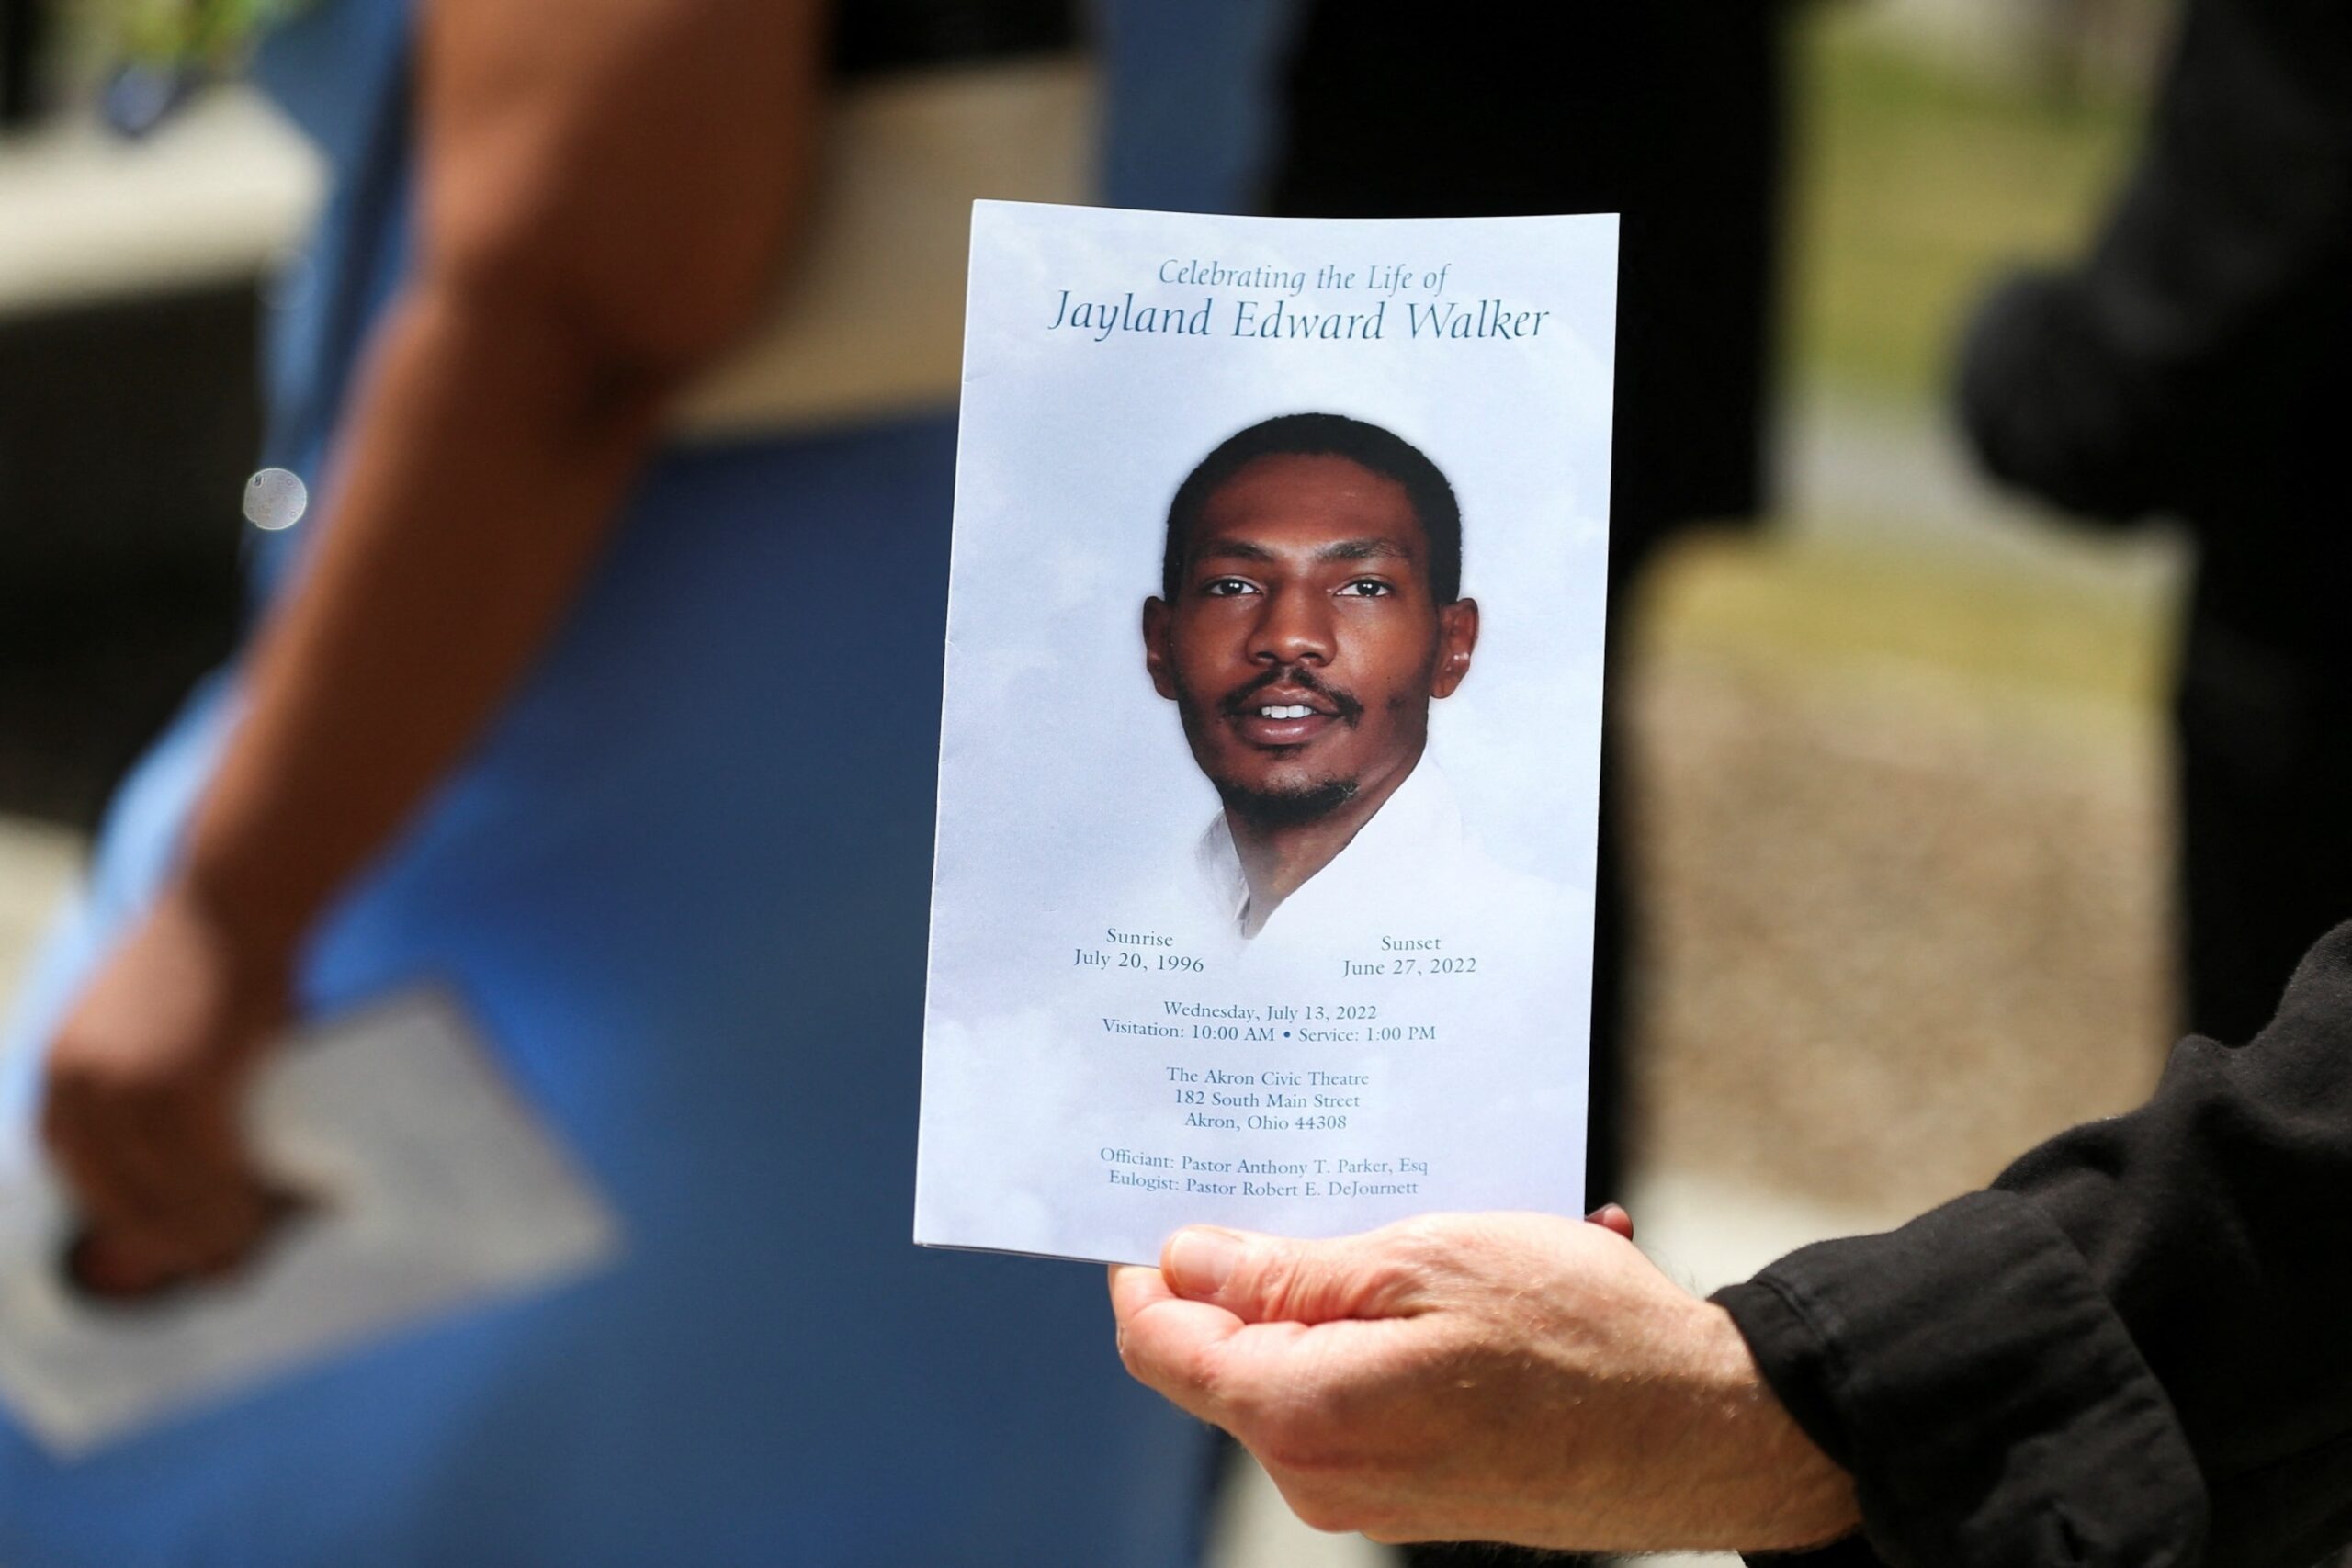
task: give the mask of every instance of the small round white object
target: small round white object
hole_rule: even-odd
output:
[[[270,468],[254,473],[246,483],[243,507],[243,514],[254,526],[275,532],[291,526],[302,517],[308,505],[307,489],[299,476],[285,468]]]

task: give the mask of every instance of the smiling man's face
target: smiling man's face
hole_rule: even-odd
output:
[[[1478,626],[1475,603],[1437,604],[1430,585],[1429,541],[1403,485],[1342,456],[1275,454],[1251,460],[1211,493],[1188,530],[1173,601],[1148,600],[1144,620],[1148,668],[1159,694],[1176,702],[1192,752],[1231,811],[1264,828],[1316,820],[1363,796],[1381,800],[1414,766],[1426,742],[1429,702],[1449,695],[1466,675]]]

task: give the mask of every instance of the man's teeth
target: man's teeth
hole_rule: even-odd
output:
[[[1258,710],[1261,717],[1278,720],[1300,719],[1311,716],[1315,710],[1306,705],[1263,705]]]

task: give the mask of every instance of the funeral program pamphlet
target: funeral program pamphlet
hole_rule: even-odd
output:
[[[1170,1230],[1197,1222],[1316,1237],[1441,1210],[1580,1211],[1602,666],[1617,222],[1613,217],[1366,220],[1243,219],[981,202],[973,223],[951,581],[915,1236],[922,1244],[1149,1262]]]

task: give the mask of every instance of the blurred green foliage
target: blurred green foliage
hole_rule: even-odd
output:
[[[112,0],[89,8],[101,13],[100,24],[113,34],[116,47],[125,58],[144,65],[225,68],[238,63],[262,28],[305,6],[309,0]]]
[[[2078,78],[2062,85],[2030,73],[1935,59],[1923,44],[1891,33],[1867,5],[1815,6],[1801,30],[1798,67],[1790,349],[1799,378],[1843,393],[1885,400],[1920,400],[1939,394],[1953,338],[1975,296],[2005,262],[2070,255],[2092,231],[2137,137],[2144,96],[2125,83]]]

